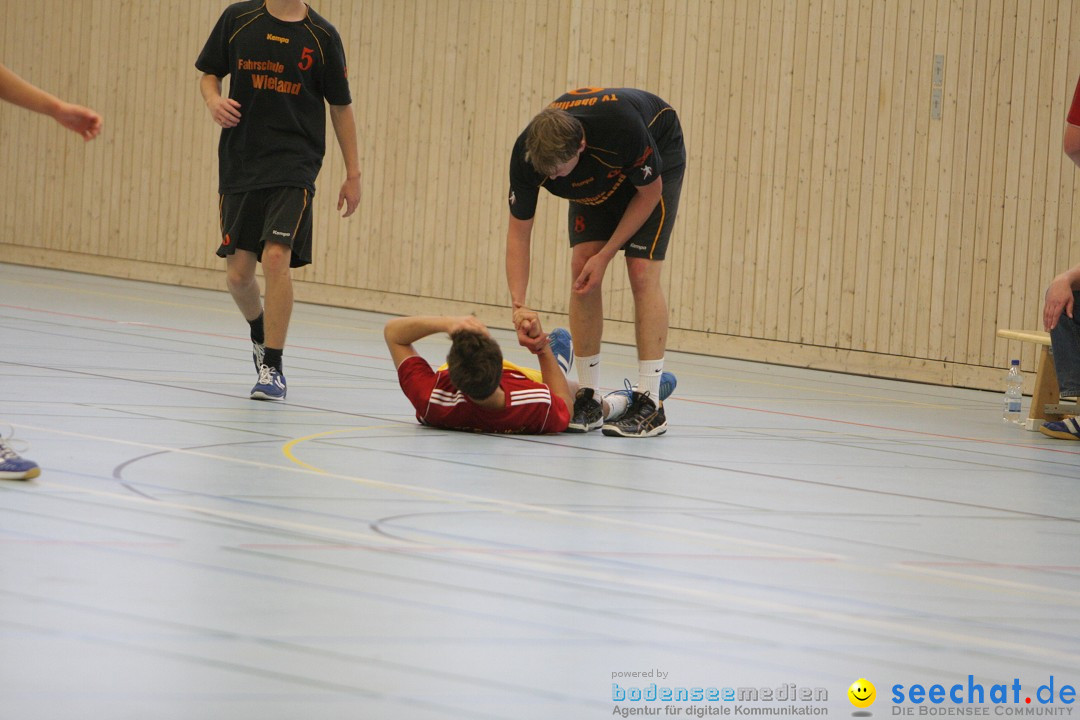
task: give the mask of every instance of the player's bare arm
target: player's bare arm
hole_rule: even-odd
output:
[[[1074,317],[1074,291],[1080,289],[1080,265],[1077,265],[1061,273],[1052,280],[1045,293],[1044,302],[1044,327],[1047,332],[1056,327],[1062,313],[1064,312],[1070,317]]]
[[[625,244],[644,224],[655,209],[660,200],[663,188],[663,179],[658,177],[655,181],[647,185],[637,187],[635,195],[630,201],[614,232],[602,249],[588,260],[573,285],[574,292],[583,295],[593,291],[601,285],[608,264]]]
[[[214,122],[223,128],[231,128],[236,126],[241,118],[240,103],[233,99],[222,96],[221,91],[221,78],[208,73],[203,75],[200,81],[200,91]]]
[[[351,105],[330,105],[330,116],[346,168],[346,177],[339,192],[337,207],[339,211],[345,208],[342,217],[349,217],[355,212],[361,197],[361,174],[358,151],[357,135],[354,114]]]
[[[513,314],[522,309],[528,310],[526,303],[526,295],[530,274],[531,235],[534,219],[521,220],[510,214],[509,219],[506,250],[506,274],[511,297]],[[520,323],[515,319],[514,325],[520,344],[535,353],[547,342],[547,335],[529,322]]]
[[[0,63],[0,99],[24,108],[53,118],[64,127],[80,135],[87,141],[94,139],[100,132],[103,126],[103,121],[100,115],[91,109],[64,101],[24,80],[5,66]]]
[[[396,368],[407,358],[420,354],[414,349],[413,344],[421,339],[437,333],[451,333],[458,329],[469,329],[487,333],[487,328],[473,316],[458,317],[452,316],[407,316],[392,319],[384,326],[384,338]]]

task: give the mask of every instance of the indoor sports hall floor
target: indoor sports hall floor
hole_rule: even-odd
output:
[[[0,718],[274,719],[608,718],[620,709],[613,686],[826,688],[821,714],[849,718],[848,685],[865,677],[879,688],[874,715],[886,718],[893,684],[1020,681],[1029,694],[1054,675],[1058,684],[1080,680],[1080,446],[1001,424],[999,395],[674,353],[666,361],[680,381],[668,407],[670,432],[653,441],[586,436],[516,437],[461,434],[420,427],[399,389],[381,337],[384,315],[302,304],[295,311],[286,358],[289,400],[277,405],[247,399],[254,377],[245,330],[228,294],[0,264],[0,426],[12,428],[44,471],[34,482],[0,482]],[[631,347],[605,346],[604,384],[615,387],[634,366]],[[497,333],[512,360],[531,362],[504,331]],[[439,338],[419,346],[433,360],[446,352]],[[674,704],[686,718],[694,704]]]

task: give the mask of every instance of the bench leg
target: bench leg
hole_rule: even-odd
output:
[[[1054,404],[1058,401],[1059,393],[1058,382],[1051,352],[1049,346],[1042,346],[1029,413],[1029,417],[1026,425],[1027,429],[1035,431],[1046,421],[1053,421],[1062,419],[1061,415],[1047,414],[1044,407],[1048,404]]]

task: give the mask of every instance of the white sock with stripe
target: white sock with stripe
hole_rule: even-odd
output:
[[[580,356],[575,354],[575,364],[577,368],[579,385],[582,388],[592,388],[594,391],[594,395],[598,395],[599,391],[600,365],[600,354],[589,356]]]
[[[660,404],[659,391],[664,362],[664,357],[657,360],[639,360],[639,381],[637,389],[641,392],[648,392],[655,403]]]

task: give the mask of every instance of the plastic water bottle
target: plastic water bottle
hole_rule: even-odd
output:
[[[1012,359],[1005,381],[1006,386],[1003,404],[1003,413],[1002,420],[1006,423],[1022,424],[1022,393],[1023,377],[1020,373],[1020,363],[1019,359]]]

